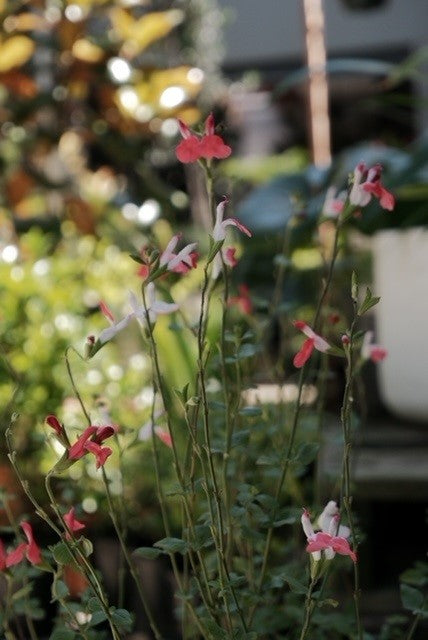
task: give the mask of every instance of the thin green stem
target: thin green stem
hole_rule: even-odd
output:
[[[274,521],[278,506],[278,500],[281,493],[284,482],[287,476],[288,471],[300,416],[303,387],[306,377],[307,368],[305,364],[300,371],[296,401],[294,407],[291,430],[288,442],[282,456],[283,463],[280,477],[275,492],[275,506],[272,516],[272,522]],[[338,255],[339,247],[339,238],[341,226],[339,222],[336,226],[333,246],[332,255],[324,285],[317,306],[312,323],[313,328],[316,333],[321,317],[321,312],[331,284],[336,260]],[[273,535],[274,528],[272,523],[268,530],[263,555],[262,567],[256,593],[260,593],[263,585],[266,573]],[[256,608],[254,604],[250,611],[249,620],[249,626],[251,625]]]
[[[103,465],[101,468],[102,474],[102,478],[107,498],[109,513],[111,519],[122,550],[123,555],[125,559],[137,588],[138,593],[151,629],[157,640],[162,640],[162,636],[154,619],[147,601],[146,597],[142,588],[140,579],[136,571],[122,533],[117,516],[110,490],[108,479]]]
[[[299,640],[304,640],[307,636],[313,611],[315,606],[315,603],[312,597],[313,593],[317,580],[314,576],[310,583],[305,601],[304,616],[302,628]]]
[[[342,406],[341,411],[341,419],[344,443],[342,481],[342,488],[343,502],[350,528],[354,549],[355,552],[357,548],[357,543],[352,510],[352,506],[350,461],[352,445],[352,417],[354,370],[353,343],[357,320],[356,302],[354,299],[354,316],[349,333],[349,343],[346,350],[347,357],[346,380]],[[354,562],[354,589],[353,598],[358,640],[363,640],[364,633],[361,619],[360,608],[360,595],[359,572],[358,563]]]

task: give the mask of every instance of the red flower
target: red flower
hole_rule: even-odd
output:
[[[249,287],[245,284],[238,285],[239,296],[233,296],[229,298],[229,304],[231,305],[235,304],[239,306],[240,310],[245,314],[251,314],[253,310],[253,305],[249,293]]]
[[[94,441],[90,441],[85,443],[85,449],[93,453],[96,459],[96,468],[98,469],[105,464],[107,458],[111,455],[113,451],[110,447],[103,447],[95,442]]]
[[[82,522],[78,521],[75,517],[75,510],[72,506],[67,513],[62,516],[69,530],[74,533],[81,530],[85,528],[85,526]]]
[[[211,113],[205,121],[205,134],[200,138],[192,132],[186,124],[179,119],[178,122],[181,134],[183,139],[176,148],[176,155],[179,161],[183,163],[191,163],[201,159],[209,160],[213,158],[220,159],[227,158],[231,153],[231,147],[225,144],[222,138],[215,134],[215,125],[213,116]]]
[[[99,426],[91,426],[93,425],[87,427],[75,443],[69,448],[68,453],[69,459],[77,460],[84,456],[88,451],[94,454],[96,459],[96,468],[103,466],[108,457],[112,454],[112,449],[109,447],[102,447],[101,445],[104,440],[112,436],[117,431],[117,427],[113,425]]]
[[[40,564],[42,560],[41,555],[41,551],[34,539],[31,525],[27,522],[23,521],[21,525],[28,542],[21,543],[16,549],[11,552],[4,559],[4,549],[2,549],[3,555],[2,559],[6,567],[11,567],[21,562],[24,558],[26,556],[30,563],[34,565]]]
[[[59,437],[62,437],[64,432],[63,427],[55,415],[48,415],[45,420],[48,425],[55,430],[55,431]]]
[[[21,522],[21,526],[28,541],[26,552],[26,556],[29,561],[34,565],[41,563],[41,553],[40,549],[36,543],[34,539],[31,525],[27,522]]]

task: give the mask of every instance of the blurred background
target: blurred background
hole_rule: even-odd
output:
[[[419,233],[428,220],[427,46],[428,3],[424,0],[159,0],[0,0],[0,287],[1,299],[0,406],[5,407],[2,426],[6,428],[12,406],[19,416],[14,435],[24,471],[35,484],[58,454],[46,444],[45,415],[55,413],[72,429],[82,427],[80,413],[65,371],[64,352],[69,344],[82,353],[86,337],[106,327],[97,305],[104,299],[119,317],[126,307],[126,290],[137,290],[141,281],[136,264],[127,257],[151,241],[163,246],[178,228],[192,241],[208,223],[206,199],[198,168],[178,164],[173,150],[179,138],[176,117],[196,128],[211,110],[216,114],[220,133],[235,151],[219,170],[218,193],[232,192],[235,214],[254,231],[254,238],[234,273],[235,283],[248,282],[261,316],[271,295],[272,259],[281,243],[285,227],[292,221],[291,251],[298,274],[287,279],[282,292],[290,318],[314,301],[314,273],[321,271],[312,237],[328,185],[345,188],[348,175],[360,160],[384,165],[386,185],[398,196],[394,215],[368,206],[363,218],[354,222],[339,266],[338,304],[351,271],[356,265],[368,283],[373,282],[373,235],[388,229]],[[428,483],[428,411],[423,373],[415,382],[413,357],[410,374],[402,371],[399,386],[414,391],[418,380],[423,384],[407,411],[388,397],[389,377],[377,392],[374,372],[369,372],[367,426],[359,446],[355,472],[359,513],[367,524],[365,553],[366,614],[376,626],[384,615],[400,607],[396,584],[399,573],[425,553],[425,506]],[[137,331],[111,345],[89,366],[71,353],[76,378],[98,419],[120,423],[127,451],[126,469],[111,465],[113,494],[125,496],[133,540],[150,544],[160,533],[149,447],[138,435],[151,413],[150,363]],[[110,535],[94,466],[89,463],[74,466],[69,472],[78,483],[58,482],[57,491],[65,505],[81,503],[86,520],[104,537]],[[171,332],[160,320],[158,338],[171,388],[191,378],[195,369],[194,354],[179,330]],[[324,447],[318,479],[326,496],[337,469],[339,452],[334,444]],[[28,508],[10,471],[2,445],[0,479],[4,490],[13,494],[16,514]],[[191,301],[202,277],[194,271],[184,280],[174,280],[169,293],[179,302]],[[331,414],[340,399],[341,371],[332,371]],[[411,330],[408,326],[393,364],[402,362]],[[428,348],[419,342],[423,372],[428,359]],[[336,424],[333,417],[326,428],[335,443]],[[385,565],[371,563],[382,547]],[[412,529],[412,546],[402,544]],[[393,521],[396,535],[388,535]]]

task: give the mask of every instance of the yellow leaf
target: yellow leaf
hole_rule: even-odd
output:
[[[88,40],[82,38],[75,41],[72,48],[72,53],[74,57],[85,62],[94,63],[98,62],[103,59],[104,55],[103,49],[92,43]]]
[[[0,72],[4,72],[8,71],[12,68],[23,65],[31,56],[35,48],[35,44],[30,38],[20,35],[9,38],[0,45]]]
[[[120,39],[124,40],[127,52],[135,54],[139,53],[148,47],[153,43],[164,37],[176,26],[183,20],[183,15],[182,11],[173,9],[168,11],[148,13],[136,20],[125,10],[120,8],[114,8],[111,13],[111,18],[113,27]]]

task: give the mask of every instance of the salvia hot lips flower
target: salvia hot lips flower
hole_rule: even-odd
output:
[[[303,332],[307,337],[298,353],[294,357],[293,363],[295,367],[300,368],[305,364],[310,357],[314,349],[324,353],[330,349],[330,346],[327,341],[317,334],[303,321],[298,320],[293,322],[294,327]]]
[[[155,285],[151,282],[145,287],[146,294],[147,313],[145,308],[144,305],[139,303],[134,293],[130,292],[129,296],[130,304],[133,310],[133,314],[140,323],[141,324],[145,325],[147,314],[151,323],[156,322],[157,316],[172,313],[178,310],[179,306],[175,303],[169,303],[156,299],[156,294]]]
[[[71,507],[69,511],[62,516],[69,530],[73,533],[75,533],[85,528],[85,524],[79,521],[75,516],[75,508]]]
[[[118,333],[127,326],[133,317],[132,313],[128,314],[123,318],[116,322],[114,317],[108,306],[102,300],[99,304],[100,310],[104,316],[109,322],[111,326],[100,333],[98,337],[98,342],[102,345],[110,340]]]
[[[229,201],[228,197],[225,197],[219,204],[216,209],[216,218],[213,230],[211,235],[214,241],[221,242],[225,240],[228,226],[234,226],[240,231],[249,237],[253,237],[251,231],[237,219],[232,217],[230,218],[224,219],[225,208]],[[236,249],[233,247],[222,247],[219,252],[215,257],[213,265],[212,276],[214,279],[218,277],[222,267],[222,260],[227,266],[234,267],[237,265],[237,260],[235,256]]]
[[[361,356],[363,360],[371,359],[374,363],[378,363],[386,358],[388,354],[387,350],[377,344],[373,343],[373,331],[367,331],[364,336],[361,351]]]
[[[395,204],[395,200],[393,195],[382,185],[381,180],[382,167],[378,164],[368,169],[364,163],[359,163],[354,171],[352,187],[349,196],[349,200],[352,205],[364,207],[368,204],[373,196],[379,199],[380,206],[389,211],[393,211]]]
[[[185,273],[196,266],[198,256],[194,250],[196,249],[197,243],[191,243],[187,245],[177,253],[173,253],[181,237],[181,234],[177,234],[172,237],[167,246],[160,257],[159,264],[161,267],[165,266],[168,271],[172,271],[178,273]]]
[[[215,124],[213,115],[211,113],[205,121],[205,128],[204,135],[200,137],[193,133],[185,123],[178,119],[180,131],[183,139],[176,148],[176,155],[179,161],[183,163],[191,163],[201,159],[210,160],[214,158],[219,159],[228,158],[232,151],[230,146],[226,145],[221,137],[215,134]]]
[[[106,460],[112,453],[112,448],[101,446],[104,441],[116,432],[116,427],[112,425],[102,426],[91,426],[87,427],[74,444],[68,449],[68,458],[71,460],[78,460],[89,452],[95,456],[97,469],[105,464]]]
[[[5,567],[8,568],[21,562],[26,557],[29,562],[34,565],[39,565],[42,561],[41,550],[35,541],[31,525],[25,521],[21,523],[21,528],[23,529],[27,542],[19,544],[17,548],[5,556],[4,555],[4,548],[2,547],[3,552],[2,557]]]
[[[323,530],[315,532],[312,525],[309,512],[304,508],[301,520],[302,527],[307,539],[307,543],[306,551],[311,554],[314,561],[317,562],[321,560],[321,552],[324,551],[325,559],[331,560],[337,553],[341,555],[348,555],[355,563],[357,559],[356,553],[352,550],[347,539],[350,532],[347,527],[340,528],[338,524],[339,516],[339,512],[331,516],[325,516],[328,526],[328,530]],[[327,506],[326,509],[335,504],[332,500]]]

